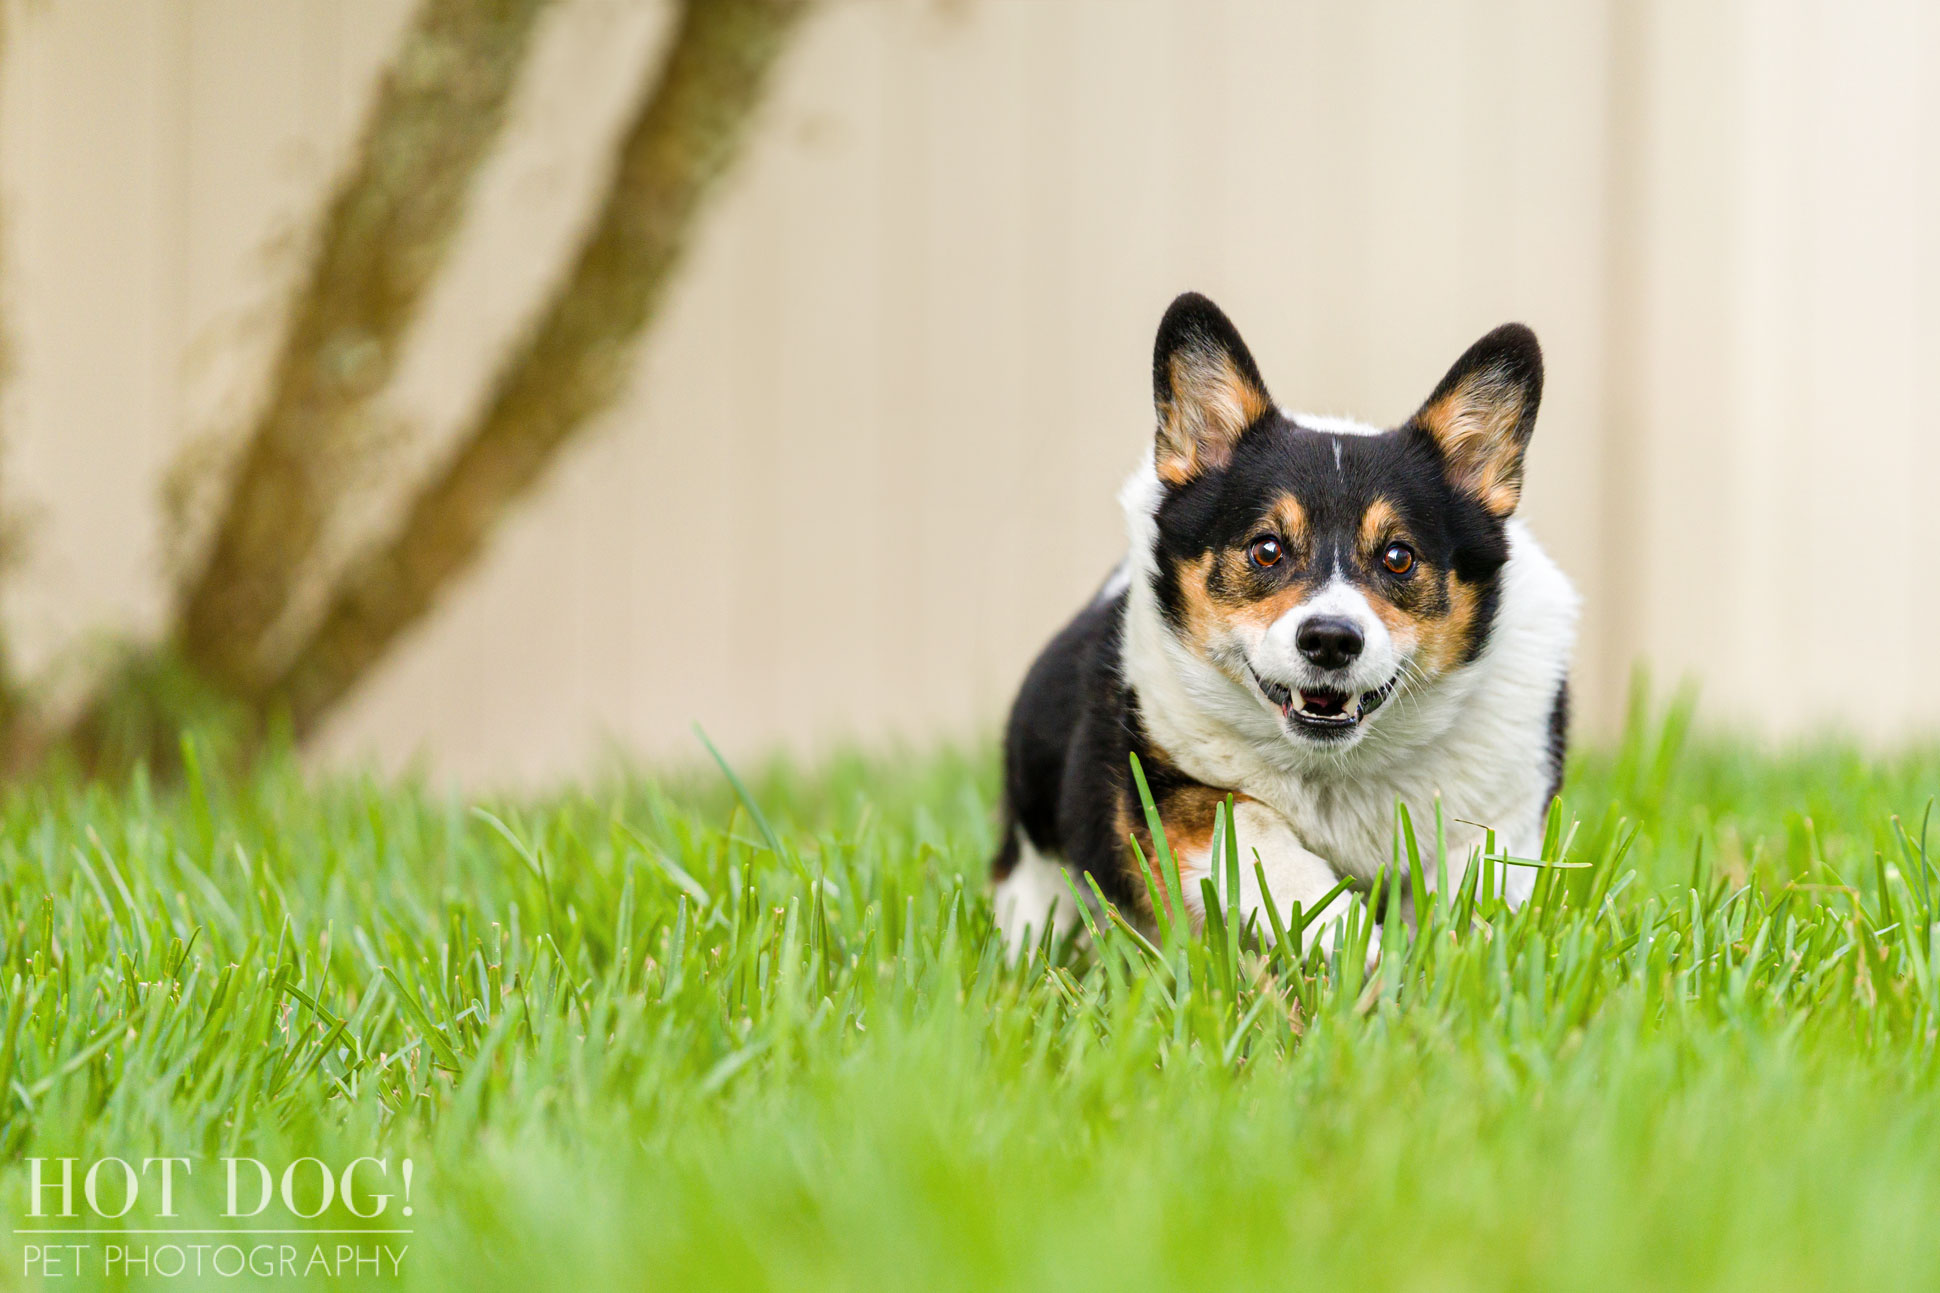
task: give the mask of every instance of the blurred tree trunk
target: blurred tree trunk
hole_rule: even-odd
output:
[[[299,646],[281,677],[253,702],[263,711],[286,714],[298,738],[307,733],[478,556],[487,537],[515,500],[532,488],[566,443],[615,398],[635,354],[635,342],[663,298],[707,192],[732,161],[777,55],[806,0],[687,0],[664,64],[619,147],[610,188],[573,264],[530,333],[501,369],[480,414],[453,456],[419,493],[394,537],[353,563],[332,596],[315,631]]]
[[[130,650],[72,722],[56,731],[38,714],[2,733],[15,772],[56,755],[95,775],[143,762],[165,773],[175,768],[182,729],[193,725],[246,758],[280,722],[301,739],[476,560],[494,527],[593,416],[613,401],[678,264],[710,188],[731,164],[786,37],[811,0],[683,0],[669,46],[620,141],[608,187],[575,257],[524,339],[505,360],[450,459],[420,488],[395,532],[352,563],[328,593],[320,619],[279,665],[265,658],[265,640],[286,610],[341,487],[343,459],[357,454],[356,419],[392,374],[409,324],[459,221],[470,179],[496,136],[542,0],[426,0],[380,87],[357,155],[325,213],[309,278],[295,300],[268,398],[236,466],[204,565],[181,591],[171,637],[156,649]]]
[[[282,615],[361,447],[360,416],[394,372],[405,336],[453,241],[476,173],[499,135],[545,0],[423,0],[378,83],[356,151],[321,218],[306,278],[293,298],[266,399],[244,441],[199,569],[180,590],[170,639],[157,650],[128,650],[65,732],[49,732],[28,713],[9,726],[16,770],[61,747],[88,770],[105,771],[143,759],[164,769],[173,762],[184,725],[226,727],[249,736],[261,724],[246,701],[263,693],[273,670],[261,657],[265,637]]]
[[[247,439],[201,568],[182,593],[173,646],[181,662],[218,690],[246,694],[263,686],[262,641],[283,611],[329,515],[345,463],[352,454],[358,415],[393,374],[408,329],[452,242],[475,174],[499,134],[544,0],[425,0],[382,78],[358,150],[322,219],[308,279],[293,302],[267,400]]]

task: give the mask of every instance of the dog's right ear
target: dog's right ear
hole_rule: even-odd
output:
[[[1226,464],[1242,434],[1273,407],[1253,359],[1232,323],[1207,297],[1188,292],[1174,300],[1160,324],[1154,351],[1153,380],[1158,423],[1154,464],[1161,479],[1175,487]]]

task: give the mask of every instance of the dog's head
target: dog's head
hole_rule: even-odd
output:
[[[1504,527],[1519,502],[1524,454],[1534,426],[1542,383],[1541,352],[1531,330],[1513,323],[1489,333],[1463,354],[1418,411],[1398,428],[1382,432],[1347,424],[1296,420],[1275,407],[1248,350],[1226,315],[1202,295],[1176,299],[1160,325],[1153,362],[1157,410],[1154,587],[1165,625],[1184,647],[1251,692],[1293,742],[1340,749],[1359,741],[1391,696],[1425,687],[1475,659],[1488,640],[1508,545]]]

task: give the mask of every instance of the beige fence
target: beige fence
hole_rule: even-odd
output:
[[[1113,492],[1149,435],[1147,348],[1163,304],[1190,285],[1229,307],[1284,403],[1390,421],[1404,415],[1473,336],[1511,316],[1539,329],[1551,371],[1527,499],[1534,525],[1589,596],[1578,682],[1588,723],[1608,727],[1632,659],[1701,677],[1713,716],[1785,733],[1833,725],[1879,740],[1932,728],[1940,715],[1929,511],[1940,448],[1927,391],[1940,339],[1940,8],[1924,3],[1281,3],[1274,0],[858,0],[832,4],[805,29],[759,132],[642,358],[634,392],[502,534],[489,561],[332,726],[325,754],[412,755],[471,780],[546,778],[587,766],[608,742],[652,756],[689,753],[694,719],[733,749],[991,729],[1029,654],[1103,574],[1121,545]],[[30,509],[29,558],[5,590],[9,628],[29,662],[50,662],[110,629],[154,630],[169,564],[162,481],[182,457],[217,453],[253,398],[322,187],[340,161],[407,0],[14,0],[0,124],[4,304],[18,368],[4,399],[6,500]],[[370,430],[392,453],[341,520],[336,550],[354,547],[436,452],[569,246],[666,16],[657,4],[563,0],[551,16],[504,146],[481,178],[463,240]]]

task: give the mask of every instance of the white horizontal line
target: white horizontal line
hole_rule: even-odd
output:
[[[332,1228],[316,1229],[231,1228],[192,1229],[187,1228],[15,1228],[13,1234],[204,1234],[227,1235],[266,1234],[296,1234],[329,1235],[337,1234],[380,1235],[413,1234],[415,1230],[407,1229]]]

